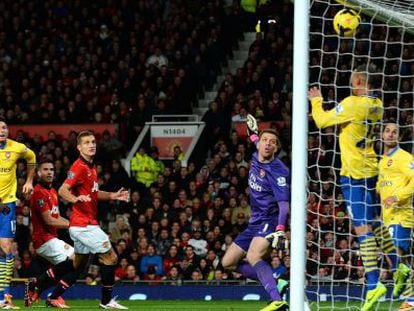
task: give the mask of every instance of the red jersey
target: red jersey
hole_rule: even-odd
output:
[[[50,211],[51,216],[55,218],[59,218],[58,196],[56,190],[50,187],[48,187],[39,183],[34,188],[33,193],[30,198],[31,218],[33,228],[32,241],[33,239],[34,248],[37,249],[41,246],[46,242],[52,239],[57,237],[57,233],[58,229],[56,227],[47,225],[44,221],[42,217],[42,213],[46,211]]]
[[[97,217],[98,193],[99,189],[97,181],[97,174],[95,166],[81,157],[74,162],[69,171],[67,178],[64,183],[68,184],[71,189],[71,193],[76,196],[83,195],[89,195],[92,201],[88,202],[77,202],[73,204],[73,211],[70,218],[70,226],[86,227],[88,225],[98,225]]]

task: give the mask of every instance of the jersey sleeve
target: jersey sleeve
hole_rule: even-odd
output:
[[[401,162],[400,170],[403,174],[409,178],[409,182],[403,187],[399,188],[395,194],[397,197],[398,201],[404,201],[409,199],[414,193],[414,158],[410,157],[412,158],[403,159],[405,160]]]
[[[290,199],[289,174],[287,170],[281,170],[279,171],[273,172],[270,176],[270,183],[275,200],[279,202],[282,201],[289,201]]]
[[[28,165],[35,165],[36,163],[36,156],[34,152],[25,145],[23,144],[19,144],[18,147],[19,158],[24,158],[27,162]]]
[[[324,128],[338,124],[346,123],[354,120],[355,116],[355,111],[354,106],[352,102],[351,97],[346,98],[334,108],[328,111],[325,111],[322,106],[323,102],[323,97],[316,97],[311,100],[312,110],[312,116],[318,128]]]
[[[50,204],[49,200],[45,199],[47,198],[47,195],[43,195],[40,191],[34,193],[32,199],[31,198],[32,212],[34,212],[40,214],[44,213],[46,211],[50,210]]]
[[[69,185],[71,188],[77,185],[82,183],[83,179],[83,172],[81,167],[74,165],[70,168],[70,169],[67,174],[67,177],[64,183]]]

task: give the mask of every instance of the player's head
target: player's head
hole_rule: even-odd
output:
[[[371,92],[375,90],[379,90],[381,85],[382,80],[381,76],[379,72],[374,64],[363,64],[356,67],[353,71],[351,77],[351,81],[352,91],[354,95],[361,95],[365,94],[369,89]]]
[[[1,143],[5,142],[8,137],[9,131],[8,126],[5,119],[6,118],[0,117],[0,143]]]
[[[39,163],[38,162],[37,171],[37,175],[39,179],[39,181],[47,183],[52,183],[54,178],[55,171],[54,164],[51,160],[44,160]]]
[[[77,139],[77,148],[81,155],[83,157],[89,160],[91,158],[95,155],[96,151],[96,141],[94,133],[90,131],[83,131],[78,134]]]
[[[394,123],[388,123],[384,126],[383,135],[383,141],[385,146],[389,148],[393,148],[398,145],[399,140],[400,136],[400,132],[398,124]]]
[[[261,158],[265,160],[271,160],[276,152],[278,151],[279,145],[279,141],[278,136],[276,131],[272,129],[266,129],[262,131],[261,131],[259,135],[259,141],[257,146],[259,155],[259,158]]]

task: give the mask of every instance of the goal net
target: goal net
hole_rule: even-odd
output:
[[[413,140],[414,30],[414,1],[379,0],[338,2],[327,0],[311,0],[310,26],[309,85],[318,85],[323,93],[325,110],[334,108],[341,100],[350,95],[350,76],[353,69],[362,64],[374,64],[381,73],[381,97],[384,104],[384,112],[382,123],[393,120],[399,124],[403,136],[400,146],[409,152],[413,151]],[[312,310],[360,310],[366,291],[364,271],[358,240],[354,232],[351,228],[348,211],[341,191],[339,174],[341,166],[338,134],[341,126],[335,126],[320,130],[311,119],[309,125],[308,148],[308,170],[309,194],[307,216],[307,262],[306,266],[307,288],[307,295],[312,304]],[[350,7],[359,12],[362,19],[358,33],[354,37],[348,38],[339,37],[333,30],[333,19],[336,13],[345,7]],[[389,268],[389,260],[384,254],[378,253],[381,281],[389,287],[393,285],[392,273]],[[374,128],[376,134],[375,149],[378,155],[382,154],[381,132],[383,127],[378,123]],[[398,302],[391,301],[389,292],[378,310],[395,310]]]

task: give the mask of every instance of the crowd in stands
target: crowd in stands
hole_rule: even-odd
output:
[[[0,4],[3,13],[0,19],[0,102],[0,115],[5,117],[9,124],[115,123],[119,125],[119,139],[128,146],[134,142],[144,123],[151,119],[152,114],[191,113],[191,107],[204,87],[210,87],[220,69],[220,65],[231,51],[243,31],[242,13],[238,1],[225,5],[218,1],[178,0],[100,1],[94,2],[53,0],[15,2],[8,0]]]
[[[237,234],[246,228],[250,213],[248,183],[249,161],[255,147],[233,129],[234,122],[244,122],[248,112],[262,121],[268,121],[280,133],[281,147],[278,156],[290,166],[292,101],[293,7],[289,0],[274,3],[277,23],[268,24],[264,33],[258,33],[243,67],[234,74],[227,74],[216,98],[203,118],[206,127],[210,157],[201,168],[191,161],[186,168],[181,166],[179,149],[173,162],[164,163],[159,160],[157,148],[141,148],[131,163],[132,177],[128,176],[119,161],[120,150],[126,149],[152,114],[172,113],[188,109],[202,88],[203,81],[210,85],[219,69],[218,62],[230,50],[236,37],[229,39],[230,34],[236,33],[233,25],[242,19],[236,0],[232,6],[223,7],[220,1],[206,1],[204,6],[200,1],[137,1],[132,10],[128,1],[119,2],[107,0],[99,4],[78,2],[46,1],[39,7],[33,2],[3,4],[3,10],[8,12],[0,21],[0,29],[5,33],[0,54],[3,64],[0,74],[2,78],[0,115],[5,115],[9,123],[48,123],[51,117],[60,122],[112,122],[120,124],[119,138],[104,135],[100,140],[96,160],[101,190],[131,189],[131,202],[127,204],[99,203],[99,220],[110,236],[120,259],[116,274],[117,280],[150,280],[157,284],[162,281],[177,285],[184,280],[196,282],[203,280],[213,282],[240,279],[241,275],[224,271],[220,265],[220,259]],[[352,236],[345,204],[337,182],[339,163],[335,129],[329,128],[321,134],[310,119],[310,134],[308,142],[309,170],[309,187],[307,239],[307,276],[310,281],[351,280],[359,284],[365,280],[357,241]],[[394,113],[396,107],[407,108],[412,99],[406,90],[413,89],[412,81],[403,77],[414,75],[413,61],[398,67],[391,64],[382,64],[391,75],[384,88],[387,118],[397,118],[401,124],[412,124],[412,116],[401,110],[399,115]],[[60,185],[65,178],[67,169],[76,157],[76,132],[59,141],[52,131],[46,140],[22,135],[16,139],[30,144],[38,156],[53,159],[56,167],[56,186]],[[15,246],[16,272],[20,277],[37,274],[42,268],[30,242],[29,207],[22,199],[17,219],[17,234]],[[327,108],[332,106],[333,101],[348,94],[348,76],[335,78],[336,71],[321,70],[321,60],[315,51],[311,56],[311,81],[323,81]],[[284,278],[290,277],[289,230],[284,248],[272,251],[269,258],[275,275]],[[385,49],[390,61],[402,51],[375,43],[356,44],[343,40],[340,49],[364,55],[370,50],[380,54]],[[338,47],[332,41],[322,43],[322,36],[314,36],[310,45],[328,52]],[[92,264],[85,275],[86,283],[93,285],[99,281],[99,267]],[[17,173],[21,184],[25,173],[24,164],[19,164]],[[61,201],[62,214],[70,217],[70,206]],[[332,52],[323,62],[336,63]],[[405,137],[412,137],[412,127],[406,127]],[[392,32],[392,40],[397,43],[401,34]],[[342,70],[349,69],[350,60],[344,61]],[[397,101],[395,90],[401,91],[404,96]],[[65,232],[61,232],[63,238],[70,239]]]

